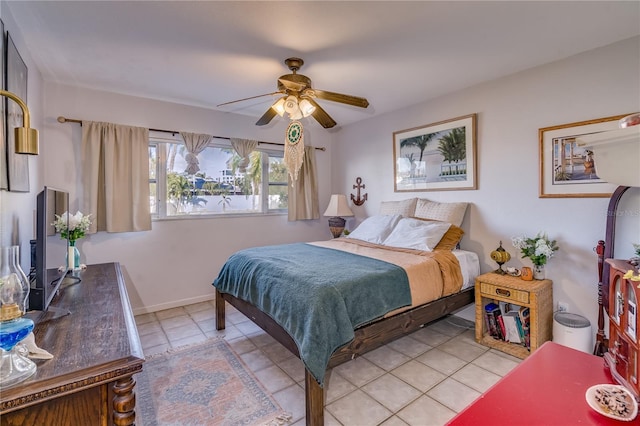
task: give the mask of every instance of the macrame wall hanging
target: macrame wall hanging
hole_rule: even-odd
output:
[[[284,158],[284,163],[287,168],[293,184],[297,180],[299,171],[303,163],[304,155],[304,140],[302,123],[298,121],[292,121],[287,128],[285,139]]]

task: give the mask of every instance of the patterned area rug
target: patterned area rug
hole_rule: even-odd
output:
[[[213,339],[203,343],[149,357],[143,365],[143,371],[135,376],[136,384],[136,424],[144,426],[231,425],[275,425],[287,423],[288,418],[272,397],[266,392],[239,357],[223,339]]]

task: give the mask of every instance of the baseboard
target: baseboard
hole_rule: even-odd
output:
[[[176,300],[170,302],[154,305],[136,308],[133,309],[134,316],[144,314],[151,313],[159,311],[188,305],[202,302],[211,301],[215,300],[215,293],[210,295],[205,295],[192,298]]]

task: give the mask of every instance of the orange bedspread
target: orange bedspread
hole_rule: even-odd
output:
[[[388,262],[401,267],[406,271],[409,281],[412,300],[412,305],[388,313],[386,317],[391,316],[406,310],[458,292],[462,288],[463,278],[459,263],[454,254],[447,250],[436,250],[431,252],[409,249],[398,248],[374,244],[355,239],[340,238],[332,240],[309,243],[317,246],[344,251]]]

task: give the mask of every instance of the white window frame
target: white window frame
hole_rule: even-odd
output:
[[[158,221],[163,220],[176,220],[209,218],[232,217],[246,217],[272,215],[284,215],[288,213],[288,208],[275,209],[269,209],[269,161],[270,157],[283,158],[284,154],[283,151],[271,149],[256,148],[261,154],[262,175],[261,180],[261,210],[257,211],[244,213],[238,212],[201,214],[193,215],[186,214],[167,216],[167,185],[166,187],[167,176],[166,170],[167,152],[163,144],[170,143],[183,144],[181,138],[176,134],[169,136],[165,134],[155,134],[150,131],[149,146],[156,146],[156,175],[155,179],[149,178],[149,184],[156,182],[156,194],[150,194],[150,196],[155,196],[157,209],[156,213],[152,214],[152,220]],[[219,139],[208,143],[208,148],[229,148],[233,149],[229,142],[221,142]]]

